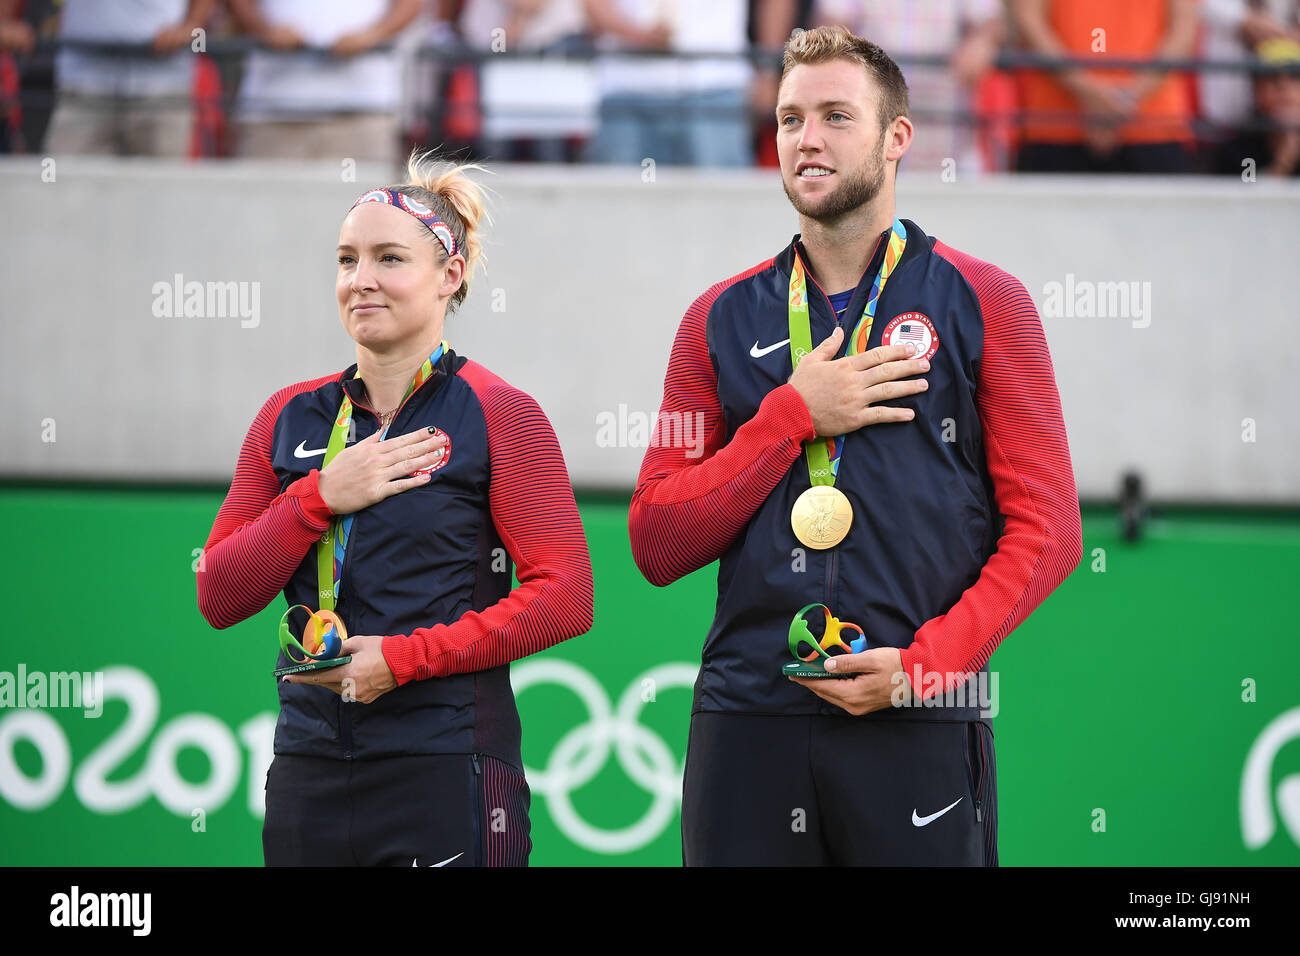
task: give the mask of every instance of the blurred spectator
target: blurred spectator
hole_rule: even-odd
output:
[[[718,0],[689,4],[682,0],[585,0],[588,20],[599,47],[612,52],[597,59],[601,120],[588,157],[595,162],[637,164],[648,157],[658,163],[715,166],[748,166],[753,160],[748,93],[753,73],[748,57],[747,0]],[[689,54],[704,53],[739,54],[734,57],[620,57],[614,51],[661,51]]]
[[[395,49],[375,49],[392,42],[420,12],[420,0],[226,0],[242,28],[269,49],[256,49],[248,55],[237,103],[239,156],[260,158],[333,159],[348,158],[396,164],[400,146],[398,113],[402,76],[402,55]]]
[[[1018,83],[1024,119],[1017,169],[1033,172],[1185,172],[1190,169],[1191,107],[1189,88],[1183,77],[1163,70],[1141,70],[1061,68],[1054,71],[1024,70]],[[1198,24],[1198,0],[1011,0],[1010,8],[1017,31],[1029,50],[1049,56],[1089,57],[1103,64],[1107,59],[1156,61],[1193,58]]]
[[[8,56],[11,69],[5,71],[5,95],[8,101],[9,124],[7,150],[14,152],[31,152],[39,149],[46,139],[55,103],[55,51],[59,30],[58,8],[63,0],[0,0],[0,7],[9,11],[11,29],[6,32],[12,45],[7,51],[0,52],[0,61]],[[24,26],[30,29],[36,45],[35,49],[27,52]]]
[[[582,0],[465,0],[459,20],[459,33],[471,49],[499,52],[566,52],[568,41],[584,33],[585,19]],[[498,46],[492,44],[498,38],[502,41]]]
[[[72,48],[60,50],[56,63],[57,102],[44,149],[53,155],[90,153],[184,158],[189,152],[193,114],[191,95],[196,59],[191,52],[193,30],[205,26],[215,0],[134,0],[130,3],[95,0],[63,0],[59,36],[61,40],[150,46],[153,54],[127,56]]]
[[[596,104],[594,70],[589,62],[565,62],[555,59],[545,62],[510,59],[509,54],[555,55],[590,54],[591,46],[585,32],[585,13],[582,0],[466,0],[459,22],[459,32],[466,46],[478,52],[507,53],[501,60],[486,59],[479,68],[484,126],[482,150],[490,158],[507,160],[532,159],[554,162],[577,158],[571,139],[590,137],[594,127]]]
[[[1202,57],[1212,60],[1242,60],[1252,55],[1256,47],[1265,40],[1288,36],[1300,40],[1297,17],[1300,12],[1300,0],[1204,0]],[[1218,141],[1236,134],[1240,126],[1251,117],[1255,107],[1255,95],[1251,75],[1237,72],[1205,71],[1198,74],[1198,90],[1201,115],[1212,125],[1207,138]]]
[[[23,12],[23,0],[0,0],[0,49],[22,53],[29,53],[35,45],[36,35],[32,25],[19,15]]]
[[[946,160],[955,160],[957,169],[979,171],[982,164],[975,146],[974,130],[961,119],[972,114],[972,93],[976,83],[994,63],[1003,35],[1002,9],[998,0],[816,0],[813,15],[814,25],[838,24],[876,43],[899,62],[909,87],[912,119],[916,122],[916,135],[900,167],[939,174]],[[906,57],[946,56],[948,65],[938,67],[907,64]]]
[[[399,99],[400,106],[399,125],[406,132],[407,140],[403,153],[409,153],[409,147],[437,143],[450,153],[469,148],[477,133],[469,139],[451,135],[448,129],[449,113],[467,112],[477,124],[477,100],[472,98],[468,104],[452,103],[447,93],[452,79],[462,68],[453,55],[462,44],[455,31],[455,22],[463,5],[462,0],[422,0],[423,10],[408,33],[416,53],[427,47],[433,55],[415,54],[404,64],[402,89]]]
[[[776,148],[777,126],[775,116],[783,46],[795,28],[808,28],[811,23],[813,0],[756,0],[750,4],[748,36],[759,57],[755,63],[750,95],[751,120],[755,147],[755,165],[779,169],[779,158]]]
[[[1300,72],[1258,74],[1255,79],[1255,118],[1274,128],[1245,131],[1220,148],[1216,166],[1219,173],[1241,175],[1249,168],[1257,174],[1287,177],[1300,176]],[[1274,65],[1289,65],[1300,71],[1300,43],[1285,37],[1275,37],[1260,43],[1257,53],[1263,62]]]
[[[18,68],[13,54],[28,55],[36,44],[36,34],[31,24],[19,15],[23,12],[21,0],[0,0],[0,154],[23,150],[22,117]]]

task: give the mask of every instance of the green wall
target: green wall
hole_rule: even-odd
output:
[[[1182,512],[1152,522],[1140,545],[1123,544],[1110,511],[1086,509],[1083,562],[1067,582],[993,656],[999,693],[996,732],[1002,864],[1289,865],[1300,863],[1300,692],[1300,647],[1291,598],[1300,567],[1300,515]],[[38,865],[260,865],[260,785],[277,704],[272,677],[278,608],[226,631],[213,631],[197,612],[193,566],[221,500],[221,491],[0,487],[0,519],[8,540],[0,558],[7,620],[0,643],[0,673],[105,670],[114,692],[97,720],[75,709],[0,709],[0,863]],[[625,500],[580,499],[596,576],[596,626],[591,633],[514,667],[524,728],[524,754],[533,786],[533,864],[679,864],[678,780],[689,718],[690,680],[714,603],[713,568],[664,589],[653,589],[636,572],[627,543]],[[1244,844],[1241,798],[1246,755],[1270,722],[1286,713],[1275,760],[1259,758],[1257,826],[1275,817],[1275,832],[1257,849]],[[591,721],[581,693],[608,710],[608,720]]]

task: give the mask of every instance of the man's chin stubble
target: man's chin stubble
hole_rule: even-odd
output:
[[[808,207],[783,180],[783,187],[788,199],[800,215],[826,226],[832,225],[869,203],[879,195],[884,179],[884,171],[882,168],[879,175],[870,183],[864,180],[847,181],[829,195],[820,207]]]

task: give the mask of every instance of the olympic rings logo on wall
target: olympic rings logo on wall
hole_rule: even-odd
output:
[[[153,677],[138,668],[124,666],[105,669],[100,693],[103,702],[123,701],[126,715],[118,726],[104,725],[107,736],[75,761],[67,732],[52,713],[27,709],[0,712],[0,801],[27,812],[45,811],[63,796],[70,781],[82,808],[96,814],[122,814],[155,800],[169,813],[189,818],[197,807],[212,815],[227,805],[246,773],[248,813],[259,821],[263,815],[264,781],[271,759],[276,714],[261,712],[232,728],[223,717],[201,713],[181,714],[159,725],[160,693]],[[693,689],[699,665],[672,661],[638,674],[614,704],[601,682],[583,667],[564,660],[531,659],[511,664],[511,680],[518,696],[534,685],[553,684],[573,693],[585,706],[587,719],[565,730],[539,769],[524,766],[531,791],[546,797],[549,814],[568,841],[586,850],[611,856],[646,848],[671,825],[680,808],[684,763],[659,733],[640,724],[641,711],[653,697],[643,697],[644,688],[653,687],[656,695],[671,688]],[[607,768],[611,753],[628,779],[651,795],[650,805],[641,818],[620,829],[602,829],[582,818],[572,797]],[[179,752],[189,747],[205,753],[210,767],[207,778],[197,783],[179,773]],[[24,771],[15,754],[20,741],[35,749],[40,757],[40,771]],[[123,777],[120,766],[143,748],[147,753],[142,771]],[[685,734],[675,745],[685,754]]]
[[[562,660],[533,659],[511,665],[511,681],[517,696],[536,684],[557,684],[570,690],[584,703],[590,719],[570,729],[554,746],[543,769],[524,768],[531,791],[545,795],[550,815],[565,836],[587,850],[610,855],[639,850],[656,839],[672,821],[681,803],[684,758],[679,764],[662,736],[638,722],[645,703],[640,690],[650,681],[657,692],[670,687],[693,688],[699,665],[672,663],[656,666],[635,678],[613,707],[603,685],[581,666]],[[608,762],[611,750],[628,778],[652,795],[652,804],[641,819],[622,829],[608,830],[591,825],[576,811],[571,795],[595,778]]]
[[[1240,813],[1242,837],[1247,850],[1259,850],[1271,841],[1277,829],[1278,816],[1294,844],[1300,848],[1300,774],[1291,774],[1284,777],[1273,787],[1275,757],[1282,749],[1300,738],[1300,707],[1295,707],[1275,717],[1260,733],[1250,747],[1243,770],[1240,788]]]

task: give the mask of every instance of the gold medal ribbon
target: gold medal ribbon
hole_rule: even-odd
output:
[[[818,436],[805,444],[805,453],[812,487],[801,494],[792,511],[792,526],[796,536],[805,545],[819,550],[834,547],[846,536],[852,521],[852,510],[846,495],[834,488],[845,436],[827,437]],[[880,295],[902,256],[906,245],[906,231],[899,219],[895,217],[882,264],[876,275],[862,315],[848,339],[846,355],[855,355],[865,352]],[[792,367],[796,367],[812,349],[806,270],[796,246],[789,287],[788,314]]]

